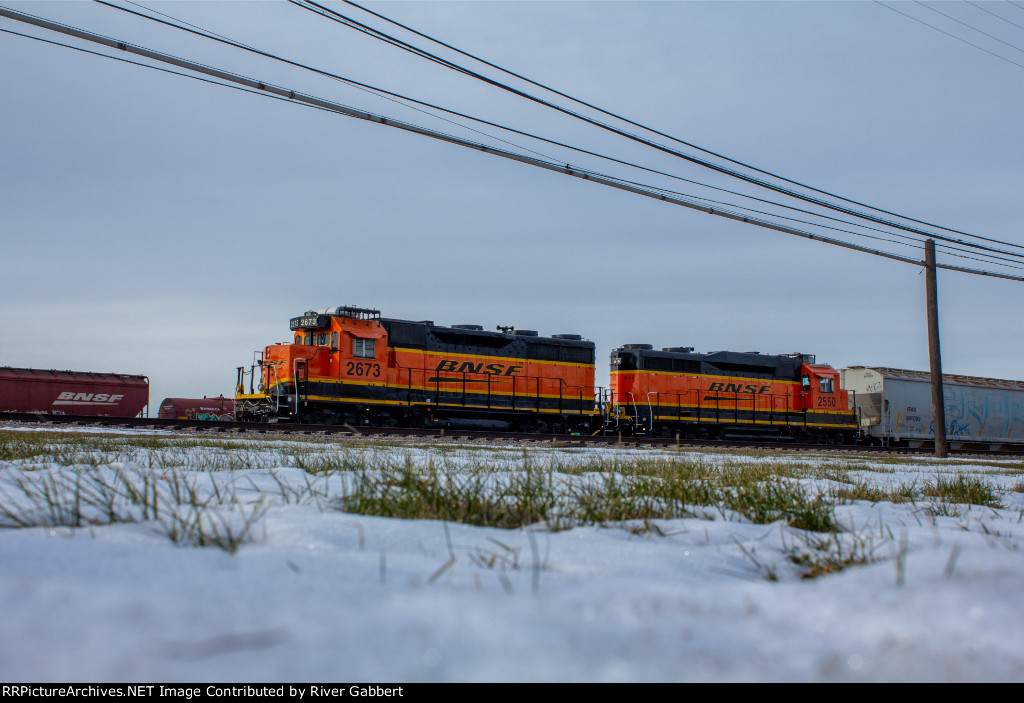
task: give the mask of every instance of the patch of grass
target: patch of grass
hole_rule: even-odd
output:
[[[159,531],[175,542],[199,546],[215,546],[233,554],[241,544],[251,540],[253,528],[264,517],[267,507],[261,499],[248,503],[242,501],[233,486],[210,479],[202,487],[196,478],[178,470],[158,471],[132,465],[126,467],[91,465],[84,468],[7,471],[0,475],[0,528],[63,527],[75,528],[122,523],[155,522]]]
[[[908,503],[915,504],[921,495],[917,487],[917,480],[915,479],[909,482],[902,481],[889,492],[889,500],[894,503]]]
[[[963,517],[967,510],[962,505],[943,502],[939,501],[928,505],[924,507],[923,512],[930,517],[949,517],[958,518]]]
[[[491,527],[516,528],[543,521],[555,506],[550,483],[539,471],[528,466],[521,474],[510,474],[506,480],[498,481],[481,472],[462,472],[440,468],[433,461],[424,468],[416,467],[410,457],[400,466],[387,466],[381,469],[360,471],[343,496],[335,502],[335,507],[346,512],[409,519],[431,519]]]
[[[836,534],[819,535],[806,534],[802,537],[803,543],[802,547],[794,546],[789,553],[790,560],[802,570],[801,579],[810,579],[835,573],[851,567],[873,563],[882,560],[874,555],[876,550],[871,537],[846,533],[842,535]]]
[[[863,480],[862,482],[834,487],[829,490],[829,495],[838,500],[852,501],[857,500],[862,500],[874,503],[885,501],[890,499],[890,494],[886,491],[878,486],[867,480]]]
[[[929,482],[921,489],[924,495],[936,497],[948,502],[985,506],[999,508],[1003,506],[996,487],[984,480],[959,473],[952,479],[940,476]]]
[[[768,523],[783,519],[789,527],[816,532],[838,532],[839,528],[834,515],[835,503],[826,495],[812,494],[799,483],[791,480],[775,479],[727,488],[722,495],[724,505],[741,513],[755,523]]]
[[[839,530],[834,515],[834,502],[829,496],[814,494],[797,481],[773,476],[769,469],[745,467],[717,472],[699,463],[659,460],[635,461],[626,466],[618,462],[565,465],[556,461],[540,469],[527,456],[520,468],[500,470],[484,462],[471,466],[439,465],[433,460],[419,467],[408,457],[403,465],[387,465],[358,472],[334,507],[347,512],[411,519],[434,519],[510,529],[544,521],[553,530],[589,524],[603,525],[691,517],[708,517],[704,508],[733,511],[758,524],[783,520],[793,528],[829,532]],[[604,468],[602,472],[577,473],[583,468]]]
[[[30,435],[26,433],[5,431],[0,431],[0,461],[14,461],[34,458],[49,452],[49,446],[37,436]]]

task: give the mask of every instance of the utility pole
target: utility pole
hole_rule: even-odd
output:
[[[932,405],[932,412],[934,432],[934,453],[937,458],[947,458],[948,452],[944,407],[938,315],[936,272],[935,242],[932,238],[925,242],[926,288]]]

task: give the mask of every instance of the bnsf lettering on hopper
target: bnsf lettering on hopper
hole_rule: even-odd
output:
[[[147,377],[140,375],[63,371],[2,367],[0,371],[0,412],[40,413],[82,416],[137,417],[149,406],[149,382]]]

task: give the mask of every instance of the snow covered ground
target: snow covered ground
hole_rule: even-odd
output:
[[[1024,463],[1018,460],[907,460],[623,449],[518,448],[197,440],[169,437],[45,433],[0,427],[0,681],[16,681],[907,681],[1024,681],[1024,550]],[[480,477],[481,495],[509,495],[525,464],[565,499],[547,520],[508,530],[443,520],[393,518],[347,511],[360,480],[398,489],[401,478],[432,469],[435,482]],[[677,511],[684,517],[587,521],[569,505],[593,488],[604,498],[652,466],[660,481],[677,466],[701,476],[692,485],[719,485],[707,475],[730,477],[723,485],[780,473],[764,485],[792,487],[798,500],[822,498],[837,529],[812,531],[796,528],[790,512],[764,523],[723,487],[714,500]],[[937,496],[939,485],[990,490],[989,505],[962,503],[953,489]]]

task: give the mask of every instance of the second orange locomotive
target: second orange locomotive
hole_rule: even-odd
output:
[[[849,394],[840,388],[839,373],[831,366],[816,363],[815,356],[804,354],[771,355],[722,351],[696,355],[691,348],[666,348],[656,352],[650,344],[632,344],[615,349],[611,355],[611,387],[614,400],[613,418],[638,434],[705,438],[779,436],[820,443],[841,443],[849,440],[857,429],[856,414],[850,409]]]

